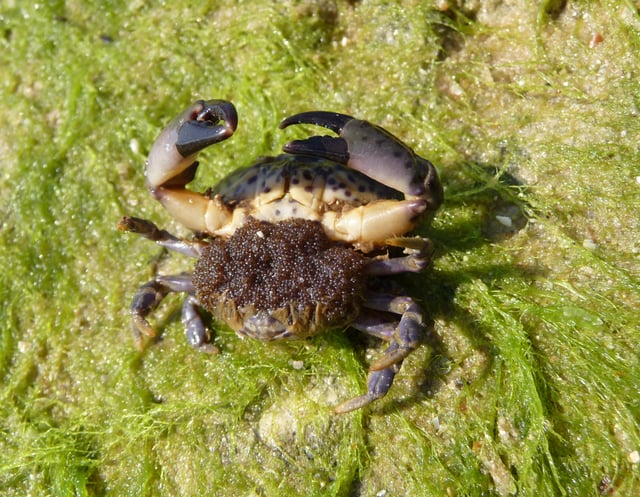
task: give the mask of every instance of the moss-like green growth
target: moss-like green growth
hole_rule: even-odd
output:
[[[342,496],[463,495],[637,495],[640,491],[640,214],[640,83],[640,16],[632,2],[515,2],[417,1],[260,0],[253,2],[206,2],[198,4],[132,2],[6,2],[0,9],[0,158],[0,495],[337,495]],[[438,247],[433,270],[402,280],[436,322],[421,348],[406,360],[388,396],[360,412],[334,417],[330,407],[364,389],[365,367],[384,347],[350,332],[326,334],[309,341],[273,345],[238,339],[230,330],[212,323],[221,353],[215,357],[193,351],[182,337],[179,297],[169,297],[153,319],[164,338],[141,354],[133,347],[127,308],[135,288],[156,272],[186,271],[191,263],[114,229],[123,214],[145,217],[174,232],[181,232],[145,190],[142,164],[160,128],[191,101],[199,97],[231,99],[238,108],[241,123],[233,139],[205,153],[193,188],[202,189],[261,154],[275,154],[286,140],[304,135],[305,129],[277,131],[279,120],[298,111],[325,109],[356,115],[383,125],[439,166],[448,199],[425,232]]]

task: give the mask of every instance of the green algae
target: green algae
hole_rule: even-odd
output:
[[[639,87],[640,17],[632,2],[583,3],[355,2],[289,0],[284,2],[208,2],[195,5],[107,2],[3,3],[0,66],[0,219],[0,283],[0,492],[4,495],[378,495],[632,495],[638,492],[639,424],[640,245]],[[154,321],[164,338],[141,354],[133,348],[126,309],[134,289],[154,273],[187,270],[188,261],[163,256],[154,245],[115,231],[115,223],[124,213],[148,218],[172,231],[180,231],[145,191],[142,167],[147,149],[163,125],[190,101],[198,97],[232,99],[241,117],[235,138],[204,154],[195,188],[203,188],[260,154],[272,154],[297,132],[275,129],[283,116],[309,109],[335,110],[371,119],[400,136],[439,166],[448,200],[425,232],[438,246],[432,271],[403,280],[436,322],[423,347],[407,359],[388,397],[360,413],[332,417],[330,407],[363,389],[366,365],[383,347],[350,333],[325,335],[308,342],[273,345],[238,340],[227,328],[215,329],[220,356],[194,353],[182,337],[178,298],[168,298]]]

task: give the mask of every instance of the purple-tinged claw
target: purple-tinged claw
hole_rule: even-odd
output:
[[[415,154],[412,149],[387,131],[366,121],[352,120],[343,130],[341,136],[348,143],[349,153],[349,167],[362,172],[377,181],[404,193],[407,198],[422,198],[426,199],[432,195],[425,180],[437,176],[435,169],[431,163]],[[433,209],[438,207],[430,204],[427,209]]]
[[[280,129],[293,124],[312,124],[322,126],[338,134],[339,138],[324,136],[316,136],[303,140],[292,141],[283,147],[285,152],[297,155],[307,155],[324,158],[343,164],[368,176],[378,182],[402,192],[406,198],[419,198],[426,201],[427,210],[436,210],[442,202],[443,194],[436,170],[430,162],[414,153],[412,149],[387,131],[366,121],[355,119],[350,116],[331,112],[313,111],[294,115],[282,121]]]
[[[302,140],[295,140],[288,143],[282,148],[284,152],[299,155],[307,155],[325,158],[342,164],[347,165],[349,160],[349,145],[345,139],[326,136],[314,136],[310,138]],[[347,115],[337,113],[322,111],[311,111],[294,115],[287,118],[281,122],[279,127],[282,129],[294,124],[311,124],[324,127],[340,135],[347,124],[355,119]]]

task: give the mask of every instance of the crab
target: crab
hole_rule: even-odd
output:
[[[220,352],[212,343],[203,310],[227,324],[241,336],[267,341],[309,337],[325,331],[352,327],[388,342],[388,348],[370,365],[366,393],[339,404],[333,411],[343,413],[358,409],[387,394],[404,359],[421,343],[426,320],[417,302],[384,278],[390,275],[421,272],[430,262],[434,247],[427,238],[407,235],[423,217],[439,208],[444,194],[435,167],[382,127],[342,114],[320,111],[304,112],[284,119],[279,128],[297,124],[321,125],[338,136],[316,136],[286,143],[280,156],[259,158],[251,165],[233,172],[204,194],[185,189],[198,168],[197,156],[204,148],[232,137],[239,122],[234,104],[224,100],[196,101],[171,121],[153,144],[145,167],[148,191],[181,223],[196,235],[184,240],[143,219],[124,216],[117,228],[137,234],[165,248],[197,259],[193,273],[157,276],[136,291],[130,308],[134,340],[141,350],[144,336],[156,336],[147,318],[170,292],[184,292],[182,319],[188,341],[198,349],[212,353]]]

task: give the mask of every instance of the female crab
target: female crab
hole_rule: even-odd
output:
[[[181,314],[189,343],[205,351],[216,352],[199,312],[202,307],[244,336],[266,340],[305,338],[329,329],[353,327],[389,342],[387,350],[370,366],[367,393],[336,406],[335,412],[342,413],[357,409],[387,394],[404,358],[418,346],[425,326],[421,309],[409,296],[382,289],[381,277],[406,272],[419,272],[428,265],[433,250],[429,239],[405,236],[424,214],[438,209],[444,194],[434,166],[381,127],[341,114],[316,111],[294,115],[284,120],[279,127],[305,123],[327,127],[339,136],[317,136],[286,144],[280,156],[261,158],[248,167],[232,173],[203,195],[184,188],[194,177],[198,164],[195,159],[202,149],[231,137],[237,126],[237,113],[230,101],[197,101],[192,104],[167,126],[154,143],[146,165],[148,190],[176,219],[198,235],[192,240],[180,239],[142,219],[125,217],[118,223],[121,230],[134,232],[167,248],[198,259],[193,274],[159,276],[142,286],[135,295],[131,307],[134,338],[140,347],[144,336],[156,335],[146,318],[171,291],[187,293]],[[403,255],[391,256],[393,250],[405,250]]]

